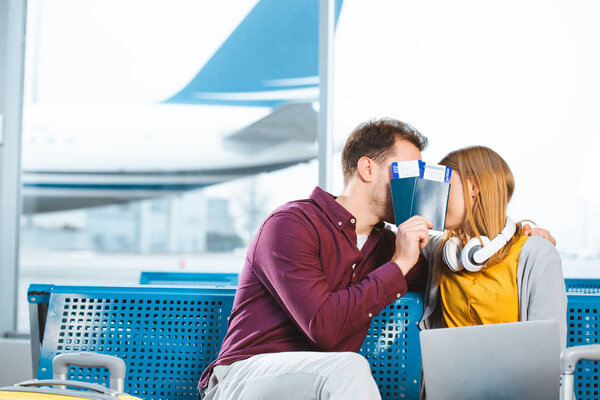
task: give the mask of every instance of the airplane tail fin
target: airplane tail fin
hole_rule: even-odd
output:
[[[168,103],[226,105],[274,106],[290,101],[315,100],[318,96],[318,28],[319,0],[260,0],[200,71],[183,89],[163,102]],[[337,24],[343,0],[336,0],[336,13],[335,20]]]

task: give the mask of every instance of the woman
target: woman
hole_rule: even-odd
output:
[[[539,236],[526,236],[520,223],[513,223],[507,216],[507,207],[514,190],[514,178],[506,162],[495,152],[487,147],[475,146],[451,152],[439,163],[453,168],[444,235],[431,238],[423,253],[429,265],[428,279],[424,302],[424,313],[420,325],[421,329],[475,325],[533,320],[552,319],[558,322],[562,349],[566,347],[566,313],[567,301],[560,257],[551,242]]]

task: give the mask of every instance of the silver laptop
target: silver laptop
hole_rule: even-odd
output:
[[[468,400],[473,399],[482,400],[519,399],[546,400],[559,398],[560,360],[560,347],[558,327],[556,321],[532,321],[524,322],[426,330],[420,333],[424,379],[427,400],[452,399]]]

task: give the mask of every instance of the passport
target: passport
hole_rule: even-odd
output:
[[[418,215],[431,220],[434,226],[433,230],[440,231],[444,231],[450,186],[449,182],[424,179],[418,176],[395,179],[391,179],[391,188],[395,221],[396,227],[413,216]]]

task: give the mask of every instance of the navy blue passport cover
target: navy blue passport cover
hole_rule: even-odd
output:
[[[417,177],[411,177],[391,180],[391,186],[396,227],[416,214],[433,221],[434,226],[433,230],[443,231],[445,226],[445,220],[447,208],[450,185],[449,183],[428,180]]]

